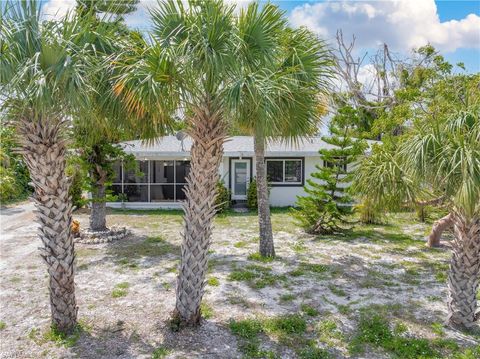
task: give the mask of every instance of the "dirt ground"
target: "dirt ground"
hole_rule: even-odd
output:
[[[371,347],[359,354],[352,354],[348,347],[357,330],[359,314],[365,308],[376,308],[387,315],[392,323],[402,323],[407,329],[407,335],[433,341],[438,337],[453,341],[460,351],[479,345],[480,336],[456,331],[440,326],[446,316],[446,274],[450,252],[448,242],[441,249],[430,250],[425,247],[424,236],[430,225],[417,223],[410,214],[400,214],[385,225],[359,227],[345,235],[320,238],[304,234],[293,222],[287,211],[274,211],[272,219],[278,260],[264,263],[255,256],[258,244],[256,216],[252,214],[228,214],[216,218],[210,255],[210,266],[203,309],[206,318],[199,328],[174,332],[170,329],[169,318],[175,303],[175,283],[181,240],[182,216],[180,212],[127,212],[115,211],[108,215],[108,225],[128,226],[133,234],[117,242],[96,245],[76,244],[77,262],[76,291],[81,331],[70,341],[53,340],[48,335],[50,317],[46,271],[37,250],[40,244],[35,232],[33,205],[27,204],[1,209],[0,270],[0,358],[237,358],[248,357],[243,340],[231,330],[230,322],[250,318],[274,318],[298,312],[303,318],[307,307],[318,313],[307,318],[307,326],[302,337],[326,352],[305,356],[296,343],[286,341],[274,333],[259,335],[259,346],[268,353],[265,357],[292,358],[356,357],[369,358],[389,358],[389,351]],[[88,225],[88,212],[74,214],[84,228]]]

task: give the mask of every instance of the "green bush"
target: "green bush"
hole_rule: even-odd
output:
[[[69,195],[71,196],[73,206],[80,208],[84,206],[86,202],[82,195],[85,184],[86,177],[83,171],[79,165],[75,164],[69,164],[66,169],[66,173],[71,179],[71,183],[69,191]]]
[[[257,191],[256,178],[253,178],[253,179],[250,183],[247,190],[247,207],[252,210],[258,210]]]
[[[223,181],[218,181],[217,184],[216,188],[217,194],[216,200],[217,212],[223,212],[229,209],[231,204],[230,197],[230,192],[226,187]]]
[[[16,199],[19,195],[19,188],[16,182],[15,173],[11,169],[0,166],[0,202],[3,203],[11,201]]]

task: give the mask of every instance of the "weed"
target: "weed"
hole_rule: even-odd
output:
[[[261,253],[256,252],[251,254],[247,256],[248,260],[258,261],[264,263],[269,263],[273,261],[274,261],[275,258],[273,257],[265,257],[260,254]]]
[[[116,285],[112,292],[112,297],[115,298],[123,297],[127,295],[129,286],[130,286],[128,282],[123,282]]]
[[[6,323],[4,321],[0,321],[0,330],[4,330],[6,327]]]
[[[171,350],[167,348],[163,347],[157,347],[153,352],[151,358],[154,359],[161,359],[165,357],[169,354],[170,354]]]
[[[432,332],[435,334],[441,337],[445,336],[445,333],[443,325],[440,323],[433,323],[431,324]]]
[[[306,304],[302,304],[301,307],[301,311],[308,315],[309,316],[314,317],[319,315],[319,311],[315,309],[315,308],[311,306]]]
[[[296,295],[292,294],[285,294],[281,295],[279,299],[280,299],[280,302],[288,302],[293,301],[296,297]]]
[[[211,286],[219,286],[220,284],[220,280],[219,282],[218,278],[214,277],[209,277],[207,280],[207,284]]]
[[[204,319],[209,319],[213,317],[214,313],[213,307],[209,304],[207,302],[203,301],[201,304],[200,308],[202,315]]]
[[[347,293],[342,289],[335,285],[331,284],[329,284],[328,287],[333,294],[337,296],[346,297],[347,295]]]
[[[254,338],[263,331],[262,324],[259,320],[255,319],[247,319],[238,321],[232,319],[229,324],[230,329],[232,333],[244,339],[252,339]]]
[[[306,322],[304,318],[298,314],[288,314],[268,319],[265,323],[265,327],[269,332],[283,334],[301,334],[305,332],[307,326]]]

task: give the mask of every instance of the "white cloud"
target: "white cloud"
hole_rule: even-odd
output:
[[[443,51],[454,51],[458,48],[480,48],[480,17],[475,14],[471,14],[460,20],[440,21],[434,0],[358,1],[354,2],[342,0],[344,1],[330,1],[314,4],[304,4],[293,9],[289,19],[294,26],[305,26],[326,39],[333,39],[337,29],[342,29],[346,40],[355,34],[357,38],[357,45],[362,48],[371,48],[385,42],[392,48],[398,50],[408,50],[414,47],[422,46],[428,43]]]
[[[59,19],[63,17],[70,11],[74,9],[76,5],[76,0],[50,0],[43,5],[42,10],[42,14],[45,19]]]

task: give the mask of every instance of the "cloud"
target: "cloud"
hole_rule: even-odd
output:
[[[326,39],[333,39],[337,29],[342,29],[346,40],[355,34],[357,38],[357,45],[362,48],[371,48],[385,42],[392,48],[398,50],[409,50],[429,43],[440,50],[452,52],[459,48],[480,48],[480,17],[475,14],[471,14],[460,20],[440,21],[434,0],[360,1],[353,2],[347,1],[329,1],[313,4],[304,4],[293,9],[289,19],[293,26],[305,26]]]
[[[49,20],[54,19],[59,19],[63,17],[70,11],[74,9],[76,5],[76,0],[50,0],[43,5],[42,10],[42,14],[44,18]]]

